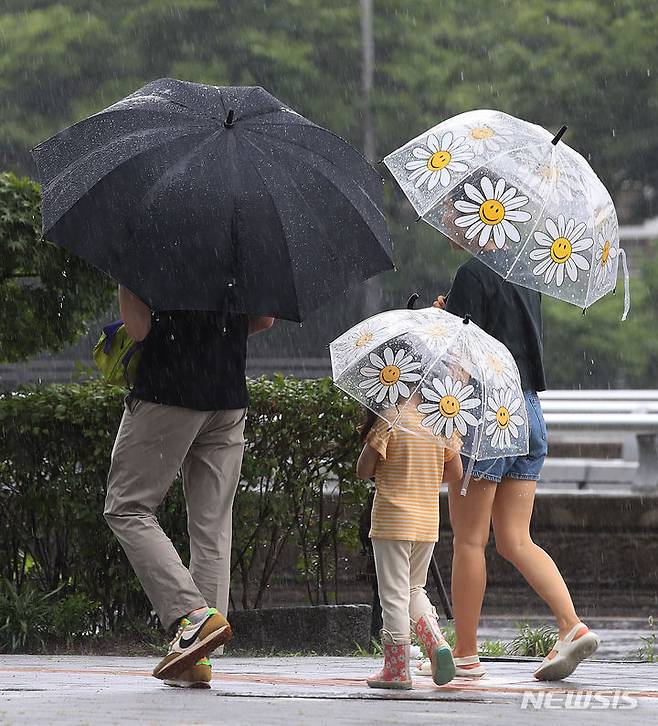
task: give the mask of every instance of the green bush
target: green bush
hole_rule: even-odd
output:
[[[0,562],[0,573],[18,595],[53,592],[64,585],[68,598],[63,601],[61,592],[50,599],[57,604],[47,635],[68,639],[85,632],[115,629],[122,620],[147,617],[151,609],[121,549],[102,516],[110,452],[122,412],[123,391],[95,380],[84,383],[35,387],[0,395],[0,550],[5,555]],[[359,449],[355,426],[360,416],[359,407],[327,380],[305,381],[279,377],[249,381],[251,401],[246,434],[247,441],[242,476],[234,506],[233,589],[234,607],[259,607],[270,584],[283,574],[281,556],[285,547],[297,554],[297,579],[304,584],[310,604],[339,602],[340,579],[339,547],[355,544],[358,538],[358,515],[368,487],[354,476],[354,462]],[[184,559],[188,556],[186,541],[186,518],[181,486],[174,486],[157,515]]]

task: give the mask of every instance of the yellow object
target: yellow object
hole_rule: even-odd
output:
[[[458,454],[454,451],[443,448],[429,437],[420,424],[424,416],[416,411],[414,407],[406,407],[395,427],[391,429],[389,422],[381,419],[375,422],[367,437],[367,441],[380,455],[375,471],[376,492],[373,505],[370,538],[432,542],[438,541],[439,519],[439,492],[443,476],[444,462],[449,461]]]

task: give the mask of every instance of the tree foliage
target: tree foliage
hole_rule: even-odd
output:
[[[374,0],[375,74],[372,107],[379,157],[441,120],[468,109],[494,107],[555,130],[568,123],[567,142],[590,159],[594,168],[621,205],[623,222],[638,220],[658,211],[658,71],[655,51],[658,23],[654,0],[501,0],[493,5],[476,0],[413,0]],[[261,84],[309,118],[334,130],[356,145],[362,143],[361,52],[359,3],[352,0],[160,0],[102,2],[98,0],[6,0],[0,13],[0,158],[8,169],[30,172],[28,147],[64,127],[106,106],[155,77],[169,76],[217,84]],[[410,291],[419,290],[426,302],[448,286],[458,260],[434,229],[413,222],[415,214],[393,182],[386,185],[386,207],[395,243],[398,270],[379,277],[383,304],[399,305]],[[580,361],[581,385],[593,380],[587,360],[606,360],[604,381],[639,380],[652,354],[637,342],[635,323],[625,325],[612,337],[624,355],[616,365],[592,343],[599,331],[589,330],[602,315],[616,331],[614,304],[599,303],[583,321],[576,310],[547,304],[548,340],[566,342]],[[644,320],[652,308],[654,291],[639,279],[633,317]],[[551,381],[565,380],[550,357]],[[644,358],[631,360],[629,350]]]
[[[66,251],[42,240],[40,236],[41,222],[39,189],[37,184],[25,178],[21,179],[10,173],[2,173],[0,178],[0,361],[7,362],[21,360],[45,350],[58,351],[86,332],[86,323],[95,319],[109,307],[111,288],[108,280],[77,257],[69,256]]]

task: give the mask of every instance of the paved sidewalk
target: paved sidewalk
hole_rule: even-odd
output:
[[[212,690],[196,691],[168,688],[148,675],[157,660],[145,658],[0,656],[0,724],[9,724],[153,724],[215,724],[273,726],[365,724],[448,724],[465,723],[528,724],[568,723],[591,724],[646,724],[658,722],[658,664],[591,662],[583,663],[570,679],[558,684],[540,684],[532,678],[533,663],[487,662],[488,676],[474,683],[460,679],[438,689],[428,678],[416,677],[414,691],[400,692],[369,689],[363,681],[379,664],[378,660],[366,658],[223,658],[214,660],[215,672]],[[539,709],[538,699],[551,699]]]

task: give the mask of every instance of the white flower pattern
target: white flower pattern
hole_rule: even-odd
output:
[[[527,212],[519,210],[529,202],[528,196],[518,195],[515,187],[506,188],[506,181],[502,177],[497,180],[495,187],[490,179],[485,176],[480,181],[481,191],[468,182],[464,186],[464,192],[471,201],[461,199],[454,202],[454,208],[466,214],[455,219],[455,226],[466,227],[465,237],[469,240],[479,235],[478,243],[480,247],[486,247],[493,233],[496,248],[504,249],[506,237],[515,242],[520,242],[520,232],[511,222],[528,222],[532,216]]]
[[[447,439],[451,438],[455,429],[463,436],[467,434],[468,426],[477,427],[479,420],[469,411],[478,408],[481,404],[481,399],[474,397],[470,397],[474,392],[474,386],[469,384],[465,386],[461,380],[453,380],[451,376],[447,375],[444,381],[437,377],[432,380],[432,387],[422,387],[422,396],[428,401],[418,405],[417,409],[420,413],[427,414],[420,424],[428,428],[433,427],[433,432],[435,436],[445,435]]]
[[[514,397],[514,392],[510,389],[493,390],[487,401],[488,407],[484,414],[485,422],[489,422],[484,434],[491,437],[491,443],[494,448],[507,449],[511,448],[511,439],[519,437],[519,427],[524,426],[524,419],[516,412],[521,408],[521,397]]]
[[[374,397],[376,403],[381,404],[387,397],[391,405],[395,405],[400,397],[409,398],[410,390],[406,384],[420,381],[421,375],[415,372],[423,364],[418,361],[403,348],[398,349],[394,355],[392,348],[387,346],[383,352],[383,358],[373,351],[369,356],[370,366],[366,366],[360,369],[360,373],[366,380],[359,382],[359,388],[364,389],[367,398]]]
[[[594,258],[596,263],[595,276],[595,287],[599,289],[603,288],[611,279],[614,273],[615,261],[618,255],[618,249],[610,239],[608,235],[604,236],[600,232],[597,236],[597,243]]]
[[[473,125],[468,126],[466,139],[473,147],[476,154],[480,155],[486,152],[495,152],[499,151],[507,145],[512,139],[512,135],[506,130],[499,128],[495,128],[488,124],[484,123],[478,123]]]
[[[415,187],[419,188],[427,181],[427,189],[431,191],[439,184],[445,188],[450,184],[451,172],[462,173],[468,170],[468,165],[464,162],[474,157],[473,151],[468,147],[463,137],[455,138],[452,132],[443,133],[440,142],[435,134],[428,134],[426,146],[419,146],[413,149],[412,155],[416,158],[406,164],[405,168],[412,172],[408,178],[415,181]]]
[[[591,237],[583,237],[586,227],[585,223],[576,224],[574,219],[565,220],[564,216],[560,213],[557,222],[547,217],[545,224],[548,234],[543,231],[536,231],[533,236],[539,247],[531,251],[529,256],[531,260],[539,262],[531,272],[536,276],[544,276],[544,281],[548,286],[554,279],[557,287],[561,287],[565,279],[565,273],[572,282],[577,282],[579,270],[586,271],[590,269],[590,261],[580,253],[592,247],[593,241]]]

